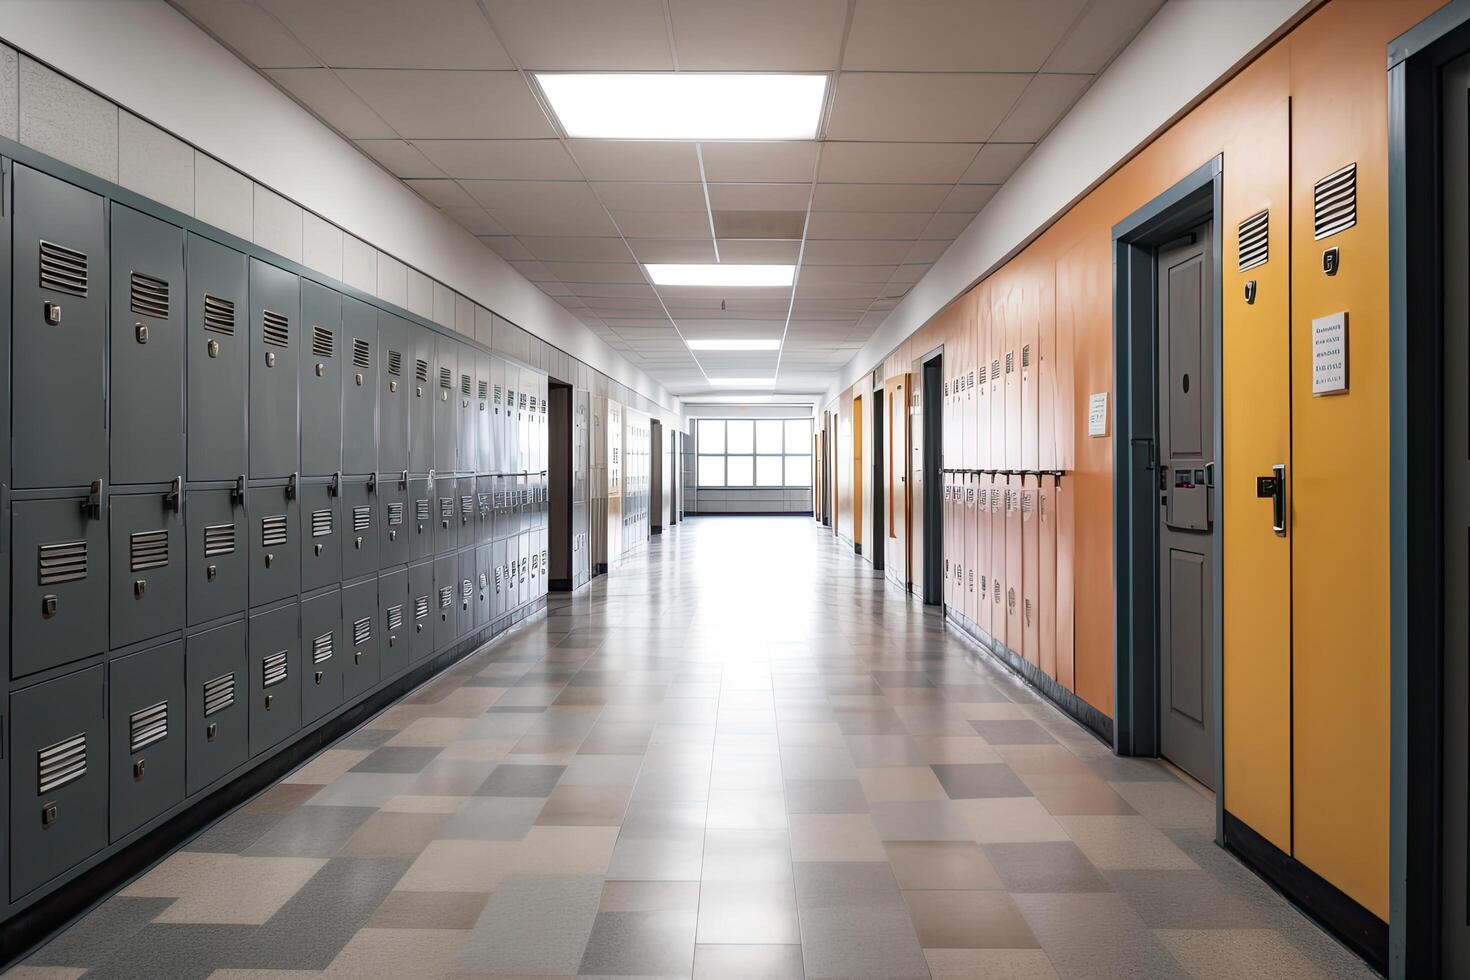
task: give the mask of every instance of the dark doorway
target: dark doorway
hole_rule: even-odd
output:
[[[887,495],[884,466],[885,450],[885,420],[884,389],[881,384],[874,384],[870,397],[871,459],[872,526],[871,545],[869,550],[875,570],[883,570],[885,566],[886,539],[884,518]]]
[[[922,431],[922,598],[925,605],[940,605],[943,600],[943,488],[941,479],[943,355],[941,350],[932,354],[923,362],[922,393],[923,426]]]
[[[549,383],[548,428],[548,477],[550,496],[548,518],[548,586],[550,591],[569,592],[575,588],[573,564],[573,395],[571,386],[552,379]]]
[[[649,505],[650,535],[662,534],[664,524],[665,506],[665,456],[663,450],[663,427],[661,421],[651,419],[650,432],[650,494]]]

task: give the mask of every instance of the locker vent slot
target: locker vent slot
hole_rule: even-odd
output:
[[[392,350],[387,351],[387,359],[388,373],[392,376],[401,376],[402,362],[402,356],[400,352]]]
[[[441,367],[439,374],[439,386],[444,389],[452,389],[452,373],[449,367]]]
[[[387,522],[389,526],[398,526],[403,523],[404,513],[404,504],[401,502],[392,502],[387,505]]]
[[[203,689],[204,709],[203,713],[205,717],[226,709],[234,705],[235,695],[235,674],[231,672],[205,682]]]
[[[264,343],[272,346],[283,347],[290,347],[290,338],[289,321],[286,316],[266,309],[262,316],[262,336]]]
[[[1022,369],[1029,368],[1031,364],[1031,348],[1029,344],[1023,346],[1022,351]]]
[[[148,746],[163,740],[168,737],[168,703],[166,700],[129,714],[129,749],[131,753],[136,753]]]
[[[288,538],[288,524],[286,515],[275,515],[262,518],[262,546],[271,547],[286,545]],[[313,515],[314,534],[317,516]]]
[[[39,584],[43,586],[56,585],[83,580],[87,577],[88,546],[86,541],[73,541],[40,545],[38,549]]]
[[[169,284],[163,280],[143,273],[133,272],[130,278],[130,309],[134,314],[164,319],[169,316],[170,302]]]
[[[472,597],[473,589],[473,585],[472,581],[468,579],[463,579],[461,585],[461,595],[462,599],[467,600]]]
[[[1314,239],[1320,240],[1352,227],[1356,224],[1356,163],[1352,163],[1325,177],[1314,185]]]
[[[80,733],[38,750],[38,795],[46,795],[85,776],[87,769],[87,749],[85,733]]]
[[[450,497],[443,497],[439,499],[441,519],[449,519],[453,517],[454,513],[454,498]]]
[[[204,330],[228,336],[235,336],[235,303],[205,293],[204,300]]]
[[[1001,374],[1001,363],[999,358],[997,358],[992,360],[990,374],[992,382],[998,381]]]
[[[212,557],[226,555],[234,553],[236,545],[236,532],[235,523],[225,524],[207,525],[204,530],[204,553],[206,557]]]
[[[429,374],[427,361],[419,359],[416,362],[416,378],[419,383],[427,383]]]
[[[1033,498],[1031,494],[1022,493],[1020,499],[1020,509],[1023,515],[1029,515],[1032,511],[1032,502]]]
[[[335,335],[330,329],[317,325],[312,325],[311,355],[316,358],[330,359],[335,355]]]
[[[1265,210],[1239,223],[1238,230],[1238,271],[1243,272],[1266,264],[1269,259],[1269,210]]]
[[[313,511],[311,518],[311,537],[329,536],[333,530],[333,514],[330,508]],[[285,543],[284,530],[283,529],[280,543]]]
[[[166,529],[131,533],[129,542],[130,554],[130,572],[138,572],[167,566],[169,561],[169,532]]]
[[[1008,351],[1005,355],[1005,373],[1008,374],[1013,373],[1014,369],[1014,351]]]
[[[502,385],[495,385],[493,388],[493,393],[494,403],[498,406],[502,400],[503,390]]]
[[[355,621],[353,625],[353,646],[361,646],[370,640],[372,636],[372,627],[371,618],[363,618]]]
[[[466,374],[461,374],[461,391],[462,395],[467,396],[471,395],[472,391],[472,380],[470,376]]]
[[[414,619],[422,619],[428,616],[430,607],[428,596],[420,596],[415,599],[415,606]]]
[[[488,383],[482,380],[477,383],[478,400],[484,401],[488,399]]]
[[[447,608],[452,604],[453,598],[453,586],[444,586],[439,591],[440,608]]]
[[[987,381],[987,365],[983,364],[980,365],[979,372],[978,383],[983,386]]]
[[[265,657],[262,661],[262,688],[269,688],[285,681],[288,676],[288,652],[283,650]]]
[[[371,508],[368,506],[355,506],[353,509],[352,519],[353,529],[356,532],[364,531],[371,528]]]
[[[83,253],[42,239],[39,243],[40,253],[40,268],[39,283],[41,288],[83,297],[88,296],[88,257]]]
[[[369,341],[361,338],[353,338],[352,359],[355,367],[366,369],[371,368],[371,345]]]
[[[474,512],[475,499],[473,495],[468,495],[460,497],[460,505],[461,515],[465,517],[473,516]]]
[[[967,383],[967,390],[974,387],[976,383],[975,373],[972,369],[968,374]]]
[[[402,628],[403,608],[402,603],[388,608],[386,614],[386,626],[388,630],[396,630]]]
[[[428,499],[419,499],[415,501],[415,515],[417,521],[428,521],[430,514],[430,503]]]
[[[315,666],[328,661],[333,655],[333,646],[334,634],[329,632],[316,637],[312,641],[312,661]]]

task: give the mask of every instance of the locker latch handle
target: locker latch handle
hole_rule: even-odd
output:
[[[377,491],[378,479],[377,472],[369,473],[367,484],[367,492],[374,495]]]
[[[400,475],[399,482],[399,490],[405,490],[408,488],[409,476],[409,470],[403,470]]]
[[[1272,499],[1272,530],[1279,536],[1286,536],[1285,511],[1285,464],[1275,464],[1272,468],[1272,476],[1257,476],[1257,497],[1263,499],[1268,498]]]
[[[101,513],[101,502],[102,480],[91,481],[88,494],[81,502],[81,514],[86,518],[94,520],[100,519]]]
[[[235,484],[231,491],[231,501],[232,505],[242,504],[245,498],[246,478],[244,474],[239,474],[236,479]]]
[[[289,477],[285,490],[286,499],[291,500],[296,499],[299,479],[299,473],[293,472]]]
[[[165,507],[177,513],[181,511],[182,501],[182,476],[176,476],[171,482],[169,491],[164,494],[164,503]]]
[[[340,496],[340,491],[342,475],[340,470],[333,474],[329,487],[329,496],[334,497]],[[288,496],[292,495],[288,491]]]

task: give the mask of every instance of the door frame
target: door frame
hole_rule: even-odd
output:
[[[923,515],[920,564],[922,577],[920,592],[923,604],[943,606],[943,540],[942,429],[943,422],[942,401],[944,349],[941,345],[920,358],[919,384],[922,425],[920,462],[923,479],[922,503]]]
[[[860,393],[853,396],[851,409],[852,427],[852,454],[853,464],[852,511],[853,543],[855,553],[861,556],[864,537],[862,514],[863,508],[863,493],[865,482],[862,469],[865,458],[862,442],[864,429],[863,414],[865,404],[863,395]]]
[[[885,509],[887,505],[887,491],[884,466],[885,392],[882,383],[873,383],[870,395],[871,435],[870,439],[872,514],[872,538],[871,559],[875,571],[884,570],[886,549]]]
[[[1159,551],[1157,488],[1157,283],[1155,249],[1206,221],[1211,221],[1210,277],[1214,285],[1209,330],[1211,342],[1216,488],[1227,485],[1222,456],[1222,223],[1223,156],[1217,155],[1113,227],[1114,281],[1114,397],[1113,416],[1114,494],[1115,668],[1113,746],[1118,755],[1159,756],[1161,745],[1158,615]],[[1223,844],[1223,547],[1223,500],[1217,491],[1211,505],[1217,543],[1212,564],[1213,635],[1209,655],[1213,683],[1216,840]]]

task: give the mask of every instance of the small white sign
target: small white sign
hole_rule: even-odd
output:
[[[1348,361],[1347,312],[1342,312],[1312,320],[1312,394],[1319,395],[1346,393],[1348,389]]]
[[[1107,392],[1092,393],[1089,402],[1089,410],[1088,429],[1090,437],[1102,437],[1107,435],[1108,396]]]

